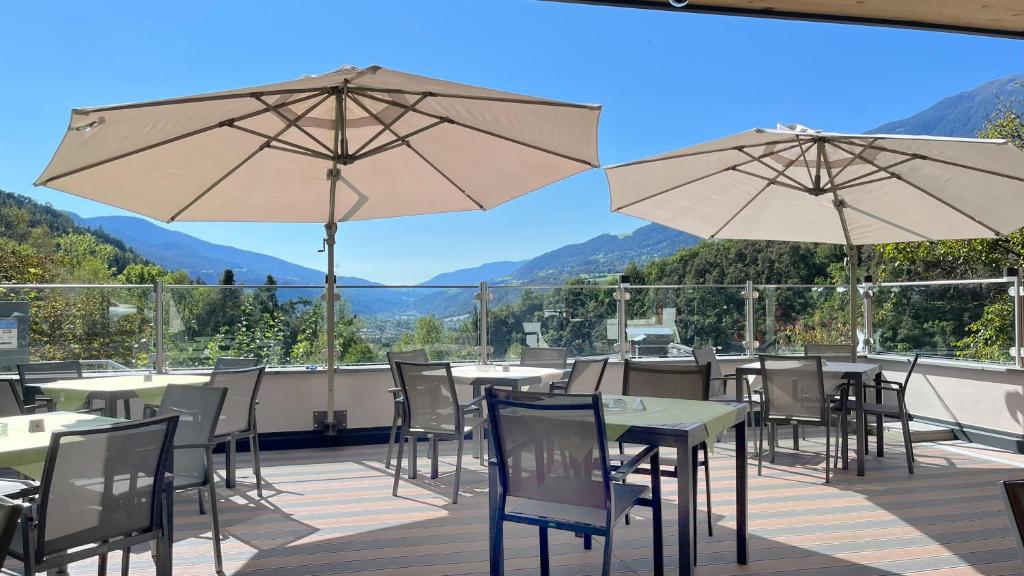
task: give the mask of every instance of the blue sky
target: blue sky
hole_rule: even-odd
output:
[[[0,44],[0,189],[21,193],[85,216],[123,213],[116,209],[31,185],[58,145],[71,108],[161,98],[279,81],[332,70],[344,64],[379,65],[455,81],[564,100],[603,104],[599,153],[604,164],[622,162],[755,127],[794,122],[835,131],[861,131],[919,111],[939,99],[998,77],[1024,72],[1024,42],[915,31],[619,9],[523,0],[349,0],[258,5],[208,1],[59,3],[16,2],[5,6],[5,32]],[[390,283],[415,283],[443,271],[504,259],[522,259],[605,232],[623,233],[644,222],[611,213],[603,173],[593,170],[484,213],[462,213],[343,224],[339,230],[338,273]],[[323,227],[311,225],[184,223],[172,228],[215,242],[263,252],[323,270],[325,264],[318,250]]]

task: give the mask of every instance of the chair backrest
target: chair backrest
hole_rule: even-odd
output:
[[[829,418],[828,405],[824,391],[824,382],[822,368],[822,358],[818,356],[782,356],[760,355],[764,390],[769,418],[794,419],[818,422],[825,422]]]
[[[561,369],[566,369],[568,360],[568,352],[567,348],[557,348],[527,347],[522,349],[520,360],[520,366]]]
[[[21,384],[25,385],[38,384],[61,380],[79,378],[83,377],[81,362],[77,360],[69,361],[56,361],[25,363],[19,363],[17,367]]]
[[[566,393],[570,393],[574,389],[580,392],[595,392],[599,390],[604,373],[608,362],[608,358],[592,359],[583,359],[577,358],[573,363],[566,390]]]
[[[177,415],[179,419],[174,439],[174,483],[176,488],[183,488],[206,485],[208,477],[207,450],[201,447],[176,448],[180,446],[193,446],[210,443],[214,437],[227,393],[227,388],[204,386],[172,385],[167,386],[157,412],[157,417]]]
[[[725,384],[722,379],[723,374],[714,348],[693,348],[692,355],[696,364],[708,364],[710,368],[711,389],[710,396],[717,396],[725,393]]]
[[[696,365],[689,363],[684,364],[675,362],[647,361],[638,361],[627,359],[625,363],[622,393],[627,396],[641,396],[695,400],[708,400],[710,392],[710,368],[708,364]]]
[[[452,433],[462,426],[461,412],[450,364],[445,362],[424,363],[396,362],[399,375],[399,383],[402,393],[405,414],[408,418],[407,428],[431,432]]]
[[[391,351],[387,352],[387,357],[391,371],[394,383],[394,387],[400,388],[400,377],[396,365],[399,362],[425,363],[429,362],[428,352],[424,349],[417,349],[406,351]]]
[[[233,370],[247,368],[254,368],[261,365],[261,361],[257,358],[233,357],[219,357],[215,359],[214,371]]]
[[[37,562],[42,563],[45,558],[75,548],[137,533],[148,533],[160,527],[161,496],[165,487],[168,461],[178,417],[171,416],[102,427],[59,431],[52,435],[41,479],[38,521],[35,548]]]
[[[904,389],[905,391],[910,381],[921,355],[918,353],[916,353],[913,358],[904,378]]]
[[[216,436],[222,436],[227,434],[248,432],[254,429],[256,408],[260,386],[265,369],[264,367],[219,371],[215,371],[206,386],[226,388],[227,393],[216,430]]]
[[[848,344],[830,344],[808,343],[803,346],[804,356],[819,356],[826,360],[845,362],[850,361],[853,354],[853,347]]]
[[[21,395],[20,384],[12,380],[0,380],[0,417],[18,416],[24,414],[24,407]]]
[[[503,509],[507,500],[515,499],[517,510],[533,508],[548,519],[577,523],[588,518],[588,523],[600,525],[608,522],[612,510],[611,489],[608,468],[607,442],[600,394],[552,394],[511,391],[490,387],[485,390],[489,424],[497,461]]]
[[[18,524],[24,509],[25,505],[7,498],[0,496],[0,569],[3,569],[4,561],[11,547],[14,537],[17,532]]]
[[[1003,496],[1009,518],[1011,530],[1014,534],[1020,558],[1024,564],[1024,480],[1000,481]]]

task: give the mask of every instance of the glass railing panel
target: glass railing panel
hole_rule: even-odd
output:
[[[491,299],[488,310],[488,333],[490,345],[494,349],[490,359],[499,362],[517,362],[524,347],[567,347],[569,357],[614,355],[614,346],[617,340],[617,318],[614,286],[585,284],[555,287],[527,287],[493,286],[489,288]]]
[[[83,360],[83,369],[90,371],[112,371],[152,367],[154,348],[154,288],[150,286],[97,285],[93,286],[13,286],[0,286],[0,373],[16,372],[17,364],[30,361]]]
[[[689,356],[693,348],[712,347],[719,355],[742,354],[746,331],[745,316],[746,310],[742,286],[629,286],[628,291],[630,296],[627,302],[627,337],[632,357]]]
[[[802,354],[804,344],[850,344],[850,336],[848,286],[755,286],[758,297],[755,301],[755,338],[758,352],[773,354]],[[862,301],[858,299],[858,326],[862,323]],[[858,329],[863,332],[863,325]]]
[[[989,362],[1007,363],[1011,361],[1010,349],[1014,346],[1013,302],[1010,293],[1013,283],[1002,281],[960,281],[956,282],[887,284],[873,286],[873,321],[875,349],[880,352],[911,354],[917,352],[927,356]]]
[[[339,364],[387,363],[387,351],[426,349],[431,361],[463,362],[476,360],[478,356],[479,334],[479,310],[476,295],[480,289],[476,286],[413,287],[383,287],[358,286],[341,288],[340,293],[345,306],[340,306],[337,324]]]

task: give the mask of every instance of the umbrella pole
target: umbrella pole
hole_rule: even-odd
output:
[[[848,244],[847,249],[848,258],[849,292],[850,334],[850,341],[852,344],[851,361],[856,363],[856,358],[859,345],[857,330],[857,300],[858,296],[857,285],[857,276],[858,256],[856,247]]]
[[[326,296],[326,329],[327,377],[328,388],[327,409],[325,424],[325,435],[336,435],[337,423],[335,417],[335,359],[336,351],[335,328],[335,304],[336,296],[335,285],[334,254],[337,226],[337,222],[330,222],[325,225],[326,234],[325,238],[327,257]],[[332,188],[331,195],[334,199],[335,180],[332,180]]]

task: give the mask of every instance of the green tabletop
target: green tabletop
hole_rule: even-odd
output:
[[[709,448],[713,448],[716,437],[730,428],[736,422],[736,406],[716,402],[631,396],[603,395],[605,425],[607,438],[615,441],[632,426],[649,426],[688,423],[703,423],[707,431]],[[615,404],[617,399],[625,400],[625,407],[620,407],[622,403]],[[637,400],[642,401],[642,407],[637,407]]]
[[[144,403],[155,405],[160,403],[167,385],[171,384],[194,385],[201,385],[210,380],[208,375],[169,374],[152,374],[148,382],[144,374],[135,374],[84,378],[61,380],[39,385],[44,395],[55,399],[59,410],[74,410],[80,408],[92,396],[102,399],[111,395],[122,397],[137,397],[142,399]]]
[[[63,412],[48,413],[0,418],[0,467],[12,468],[33,479],[40,479],[52,434],[57,431],[80,429],[88,429],[123,422],[123,420],[87,414]],[[29,421],[41,418],[44,424],[44,431],[29,432]],[[6,425],[6,433],[3,433],[3,425]]]

